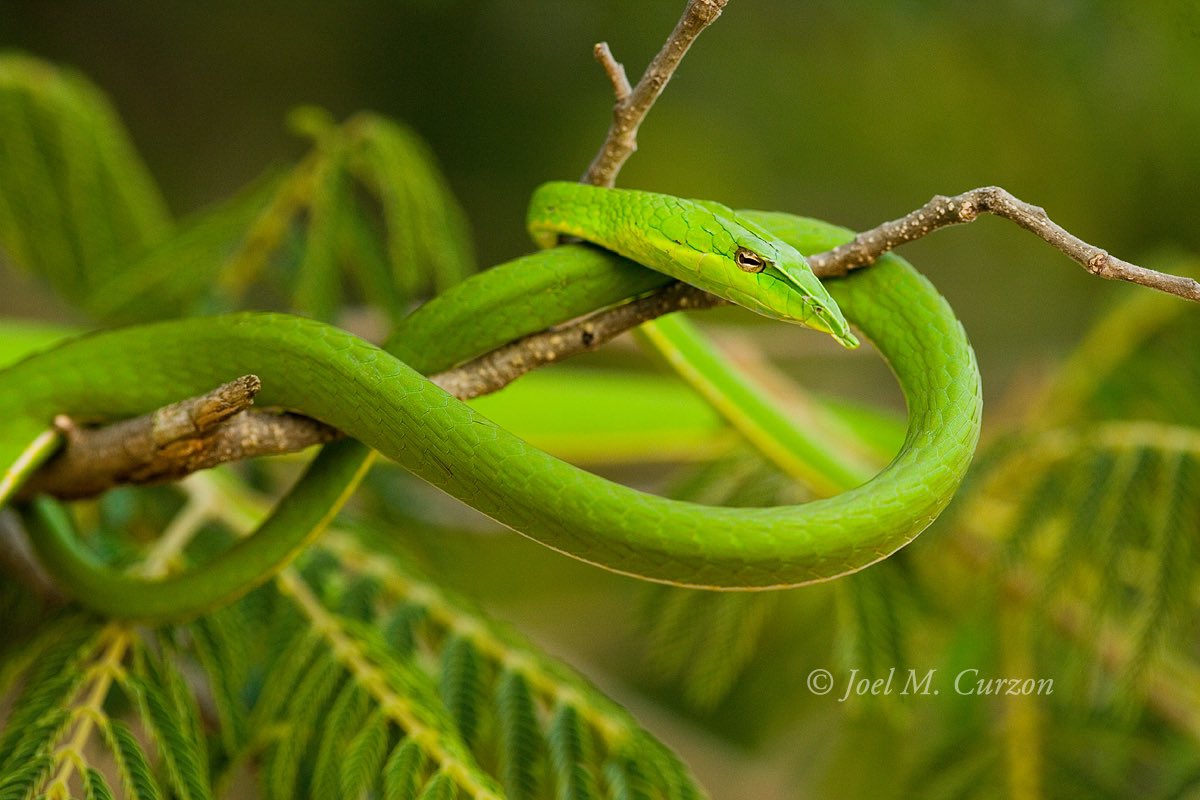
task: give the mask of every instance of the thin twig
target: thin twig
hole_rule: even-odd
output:
[[[684,12],[676,26],[635,87],[629,90],[623,67],[617,62],[606,44],[597,45],[594,52],[613,84],[616,98],[613,111],[613,119],[604,142],[582,179],[584,183],[613,187],[618,171],[637,148],[636,139],[639,126],[671,77],[691,45],[703,30],[718,18],[729,0],[689,0]]]
[[[602,65],[612,84],[615,98],[617,103],[625,102],[633,91],[623,65],[616,60],[611,51],[607,42],[601,42],[594,46],[593,53],[596,60]]]
[[[972,222],[982,213],[989,213],[1009,220],[1036,235],[1077,262],[1091,273],[1107,279],[1128,281],[1194,301],[1200,301],[1200,282],[1189,278],[1162,273],[1126,262],[1078,238],[1051,220],[1042,208],[1023,202],[1001,187],[989,186],[975,189],[950,197],[937,195],[920,208],[900,218],[859,234],[850,242],[833,250],[808,258],[814,270],[820,276],[842,275],[852,269],[871,264],[883,254],[900,245],[919,239],[940,228]]]
[[[616,307],[587,316],[561,326],[527,336],[446,372],[434,376],[430,379],[460,399],[468,399],[499,390],[520,376],[538,367],[595,349],[623,332],[667,313],[685,309],[698,310],[725,304],[724,300],[689,285],[675,282],[661,290]]]

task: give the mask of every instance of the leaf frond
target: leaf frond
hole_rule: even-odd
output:
[[[1007,569],[1024,569],[1040,576],[1038,598],[1046,617],[1054,617],[1047,609],[1065,602],[1083,611],[1080,624],[1089,625],[1081,640],[1096,643],[1105,624],[1116,623],[1125,631],[1121,652],[1125,681],[1145,667],[1147,659],[1164,645],[1170,632],[1193,629],[1199,599],[1192,589],[1197,578],[1196,542],[1200,535],[1200,493],[1195,485],[1200,463],[1200,429],[1149,422],[1106,422],[1083,430],[1059,429],[1032,435],[977,478],[960,513],[971,529],[1001,547]]]
[[[0,55],[0,130],[6,132],[0,145],[0,248],[12,263],[48,280],[62,296],[81,303],[92,289],[119,268],[119,257],[136,252],[163,237],[171,225],[162,197],[105,95],[82,75],[29,56],[9,52]]]
[[[374,579],[380,590],[370,623],[390,632],[397,628],[396,612],[405,620],[403,637],[411,641],[412,664],[422,667],[417,675],[408,670],[406,695],[414,710],[424,709],[423,726],[450,725],[459,756],[498,776],[508,797],[537,797],[549,790],[563,795],[607,797],[620,788],[658,798],[701,796],[683,764],[635,722],[630,715],[573,672],[545,656],[505,626],[488,619],[464,599],[447,592],[406,561],[372,552],[346,531],[330,531],[318,547],[337,558],[335,575]],[[398,658],[372,626],[363,631],[364,653],[381,665]],[[436,673],[441,696],[420,688],[426,669]],[[447,771],[447,761],[427,752],[428,761]],[[607,772],[627,779],[606,781]],[[399,727],[416,739],[410,724]],[[460,791],[471,793],[456,777]]]

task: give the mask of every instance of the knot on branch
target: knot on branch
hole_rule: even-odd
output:
[[[23,497],[45,492],[68,500],[93,496],[121,484],[150,484],[176,480],[201,469],[258,455],[288,453],[339,437],[339,432],[313,419],[292,414],[252,413],[248,412],[261,388],[261,379],[251,374],[222,385],[207,394],[168,405],[144,416],[96,428],[83,427],[67,416],[56,417],[54,424],[62,436],[64,447],[30,478],[19,494]]]

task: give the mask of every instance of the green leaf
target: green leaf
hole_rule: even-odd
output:
[[[203,740],[198,734],[199,729],[198,716],[190,693],[185,702],[174,686],[175,681],[182,681],[169,661],[161,661],[147,653],[141,660],[142,669],[138,675],[129,675],[122,685],[129,690],[136,701],[151,737],[155,742],[175,792],[183,800],[208,800],[212,797],[207,778],[207,756]]]
[[[103,728],[127,797],[131,800],[161,800],[162,793],[155,779],[145,754],[140,745],[128,728],[121,721],[113,720]]]
[[[189,625],[192,649],[205,674],[213,705],[219,721],[218,734],[225,753],[229,755],[236,753],[246,738],[247,710],[243,695],[244,688],[248,680],[247,641],[251,633],[240,610],[240,605],[215,610]]]
[[[527,680],[518,672],[506,671],[498,682],[496,692],[496,714],[499,728],[500,774],[507,796],[512,800],[526,800],[537,797],[540,782],[539,776],[544,768],[546,746],[539,727],[536,707]]]
[[[384,310],[393,321],[401,318],[409,311],[409,302],[402,294],[393,279],[384,240],[384,233],[352,191],[347,190],[342,204],[338,205],[337,248],[339,261],[358,285],[365,301]]]
[[[556,778],[558,796],[564,800],[595,800],[600,797],[593,766],[596,762],[596,753],[591,731],[572,706],[561,705],[552,722],[547,736],[552,764]]]
[[[470,641],[460,637],[451,637],[442,650],[442,665],[440,687],[442,699],[454,720],[463,741],[470,747],[475,743],[479,732],[480,718],[484,704],[484,694],[480,656]]]
[[[2,766],[0,774],[19,769],[24,765],[48,756],[52,751],[62,729],[70,721],[70,712],[65,708],[59,708],[51,711],[34,723],[25,726],[19,729],[19,735],[16,739],[10,756]]]
[[[182,222],[176,231],[127,260],[122,269],[96,285],[83,301],[85,310],[103,321],[126,323],[143,322],[214,310],[228,310],[214,294],[214,287],[226,269],[229,258],[239,250],[257,220],[268,206],[280,183],[279,178],[267,177],[233,197]]]
[[[345,213],[353,213],[343,170],[344,155],[341,146],[322,147],[323,158],[316,170],[313,192],[308,205],[308,214],[303,253],[297,272],[292,296],[294,308],[318,319],[332,320],[342,301],[342,287],[339,258],[340,229]]]
[[[700,711],[711,710],[726,696],[755,654],[766,622],[778,604],[779,593],[720,593],[656,586],[648,589],[647,613],[649,617],[650,660],[662,682],[679,682],[683,697],[690,707]]]
[[[915,622],[914,582],[903,557],[898,556],[836,583],[839,617],[835,646],[840,664],[845,672],[855,669],[866,675],[886,675],[891,668],[903,673],[910,661],[905,646],[905,633]]]
[[[103,94],[82,75],[24,55],[9,53],[0,55],[0,175],[0,247],[15,264],[48,280],[63,296],[81,302],[93,288],[122,270],[122,258],[138,252],[162,238],[170,228],[170,218],[155,184],[131,144],[128,135]]]
[[[36,794],[36,790],[49,772],[52,766],[52,760],[49,754],[41,754],[16,765],[0,778],[0,800],[32,800],[40,795]]]
[[[346,745],[367,719],[371,710],[369,696],[355,682],[347,681],[324,721],[314,766],[311,793],[314,797],[327,798],[342,798],[340,775],[343,756]]]
[[[78,624],[69,619],[53,633],[54,642],[46,646],[38,661],[26,676],[24,689],[7,715],[3,732],[0,736],[0,772],[14,765],[17,757],[29,758],[28,739],[35,731],[42,731],[47,720],[64,713],[83,679],[80,663],[97,648],[98,630],[93,624]]]
[[[380,711],[376,711],[348,743],[341,768],[341,787],[343,796],[350,798],[357,797],[372,790],[379,780],[387,753],[389,733],[389,723],[387,717]]]
[[[322,640],[311,628],[299,627],[290,638],[284,638],[271,652],[281,654],[275,663],[269,664],[265,680],[251,714],[250,729],[260,729],[276,721],[292,697],[298,684],[306,673],[328,655],[320,651]]]
[[[986,472],[976,477],[960,508],[973,527],[999,539],[1005,568],[1037,577],[1038,619],[1052,619],[1051,609],[1067,604],[1079,633],[1074,647],[1063,648],[1060,634],[1041,631],[1044,654],[1058,664],[1062,691],[1095,695],[1100,674],[1094,669],[1095,654],[1091,649],[1105,625],[1117,625],[1130,645],[1108,671],[1108,696],[1132,704],[1133,680],[1168,631],[1194,630],[1197,610],[1187,600],[1199,571],[1194,543],[1200,536],[1200,504],[1195,487],[1196,464],[1200,461],[1200,429],[1146,422],[1106,422],[1079,429],[1061,429],[1025,435],[988,464]]]
[[[331,653],[321,652],[309,665],[300,683],[296,685],[294,694],[287,706],[285,719],[281,721],[284,726],[279,739],[267,754],[263,771],[267,797],[292,798],[302,770],[310,765],[305,756],[315,735],[322,729],[333,696],[346,674]]]
[[[427,619],[427,610],[424,606],[413,603],[400,603],[393,611],[383,627],[384,638],[392,646],[398,657],[405,658],[412,654],[416,646],[418,627]]]
[[[415,800],[419,788],[424,782],[421,776],[427,761],[425,753],[417,743],[410,739],[405,739],[398,743],[389,756],[383,770],[383,800]]]
[[[115,800],[111,790],[102,774],[92,767],[88,767],[84,773],[85,795],[86,800]]]
[[[400,298],[416,298],[424,287],[431,285],[440,291],[459,281],[473,270],[469,233],[461,210],[447,188],[445,178],[437,171],[432,155],[420,138],[403,126],[375,115],[363,114],[348,121],[345,126],[352,141],[347,167],[380,201],[385,222],[388,254],[392,263],[393,277]]]
[[[447,773],[439,773],[432,778],[420,794],[418,800],[454,800],[458,795],[458,789],[452,778]]]
[[[605,763],[603,769],[603,774],[608,791],[607,796],[613,800],[652,800],[653,796],[651,788],[636,761],[629,759],[612,759]]]
[[[542,797],[558,792],[577,797],[601,796],[600,774],[609,762],[630,761],[630,766],[620,766],[635,797],[639,787],[652,787],[657,796],[673,799],[700,796],[688,771],[671,752],[644,730],[623,710],[570,669],[544,655],[511,629],[486,617],[468,601],[439,586],[389,546],[396,538],[363,530],[364,543],[342,531],[328,531],[319,547],[339,560],[328,568],[335,583],[368,579],[378,586],[373,623],[387,632],[401,627],[409,658],[400,659],[379,631],[361,627],[362,623],[343,621],[359,638],[371,660],[387,672],[392,689],[406,697],[426,728],[443,732],[439,744],[465,763],[471,763],[448,717],[453,708],[425,689],[429,670],[437,673],[445,700],[472,696],[478,684],[480,697],[463,705],[476,710],[475,760],[500,780],[507,798]],[[428,732],[420,741],[434,739]],[[481,776],[480,785],[492,783]]]

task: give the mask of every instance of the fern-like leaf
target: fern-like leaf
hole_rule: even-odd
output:
[[[272,652],[280,654],[279,658],[267,664],[266,678],[251,712],[250,725],[251,729],[261,729],[278,718],[281,710],[288,705],[303,677],[313,670],[319,659],[327,658],[327,654],[321,653],[321,638],[309,628],[288,626],[294,635],[287,637],[281,637],[281,641],[273,645]]]
[[[540,783],[540,774],[543,770],[545,744],[538,723],[536,706],[526,678],[519,673],[508,671],[499,679],[496,691],[496,703],[499,737],[501,778],[509,800],[531,800],[537,796]]]
[[[439,773],[432,778],[420,793],[418,800],[455,800],[458,796],[458,789],[452,778],[447,773]]]
[[[132,800],[161,800],[163,796],[149,763],[141,746],[127,726],[119,721],[113,719],[104,729],[126,796]]]
[[[85,800],[115,800],[111,790],[105,778],[99,771],[92,767],[88,767],[85,771],[84,776]]]
[[[180,316],[226,305],[212,296],[214,286],[218,285],[231,251],[236,251],[279,187],[280,179],[268,175],[231,198],[184,220],[171,233],[126,259],[121,270],[110,275],[82,299],[83,308],[94,317],[110,322],[133,323]]]
[[[778,604],[779,593],[719,593],[656,585],[645,587],[641,621],[649,644],[648,658],[658,680],[680,686],[684,703],[699,711],[710,711],[725,697],[755,654],[764,628]],[[727,506],[772,505],[790,501],[787,496],[796,486],[755,452],[739,450],[729,457],[698,468],[670,489],[670,495],[679,499]]]
[[[425,144],[407,128],[375,115],[361,115],[346,123],[352,131],[353,143],[347,166],[381,202],[387,227],[387,243],[396,281],[404,296],[414,297],[428,281],[440,291],[462,279],[473,269],[469,235],[463,214],[434,165],[434,159]],[[427,277],[421,273],[422,268],[430,270]]]
[[[383,800],[415,800],[420,787],[423,783],[421,776],[427,762],[426,754],[417,743],[408,738],[398,743],[389,756],[382,773],[383,791]]]
[[[45,778],[52,766],[52,760],[48,754],[40,754],[15,766],[0,778],[0,800],[32,800],[37,796],[37,788]]]
[[[596,777],[591,768],[596,761],[595,745],[590,731],[580,718],[578,712],[570,706],[563,705],[558,710],[550,726],[547,737],[552,765],[557,778],[559,796],[567,800],[595,800],[600,797]]]
[[[654,794],[650,785],[637,762],[631,759],[617,758],[606,762],[603,769],[603,775],[605,783],[608,788],[608,796],[615,800],[653,800]]]
[[[327,135],[317,142],[322,157],[313,182],[314,186],[308,208],[308,215],[302,256],[298,266],[292,295],[294,308],[319,319],[332,320],[343,299],[339,259],[340,227],[346,214],[357,212],[347,187],[347,177],[344,173],[344,148],[336,135]]]
[[[242,691],[248,680],[248,667],[246,642],[250,634],[238,604],[233,606],[216,610],[194,622],[189,627],[192,651],[204,672],[219,724],[218,730],[222,746],[226,755],[236,753],[246,738],[247,710]]]
[[[92,624],[80,624],[78,620],[67,620],[55,627],[53,644],[48,644],[37,662],[25,677],[25,688],[8,714],[0,741],[0,774],[32,756],[42,745],[40,741],[54,732],[46,727],[48,722],[63,723],[68,704],[83,681],[82,664],[98,647],[98,629]]]
[[[389,733],[389,724],[386,715],[380,711],[376,711],[350,741],[346,747],[341,769],[341,787],[343,796],[353,798],[374,788],[382,770],[387,752]]]
[[[1198,570],[1194,542],[1200,535],[1200,498],[1193,485],[1200,456],[1200,430],[1152,423],[1108,422],[1083,430],[1055,430],[1033,435],[990,464],[986,474],[977,477],[963,509],[972,530],[983,531],[1003,544],[1007,569],[1024,568],[1042,576],[1038,598],[1045,618],[1053,618],[1052,608],[1070,605],[1082,651],[1099,640],[1103,625],[1118,624],[1129,634],[1120,672],[1126,684],[1143,666],[1169,630],[1185,630],[1197,613],[1189,595]],[[1056,636],[1048,649],[1063,653]],[[1074,661],[1082,671],[1092,658]]]
[[[176,701],[164,671],[172,668],[153,664],[153,659],[148,657],[145,661],[148,668],[140,675],[130,676],[123,684],[135,698],[159,751],[176,794],[184,800],[208,800],[211,796],[206,773],[207,760],[201,740],[196,739],[192,711],[185,711]]]
[[[105,96],[83,76],[24,55],[8,53],[0,57],[0,166],[0,247],[11,262],[45,278],[64,296],[81,302],[90,290],[121,268],[119,256],[135,253],[161,238],[171,225],[162,198]]]
[[[414,710],[425,709],[424,725],[437,730],[450,723],[455,733],[444,741],[447,747],[460,738],[448,715],[459,704],[471,707],[476,724],[472,747],[476,762],[497,773],[508,797],[608,797],[618,790],[660,798],[700,797],[700,793],[684,765],[618,707],[573,672],[542,655],[513,632],[482,615],[468,603],[437,586],[406,561],[378,554],[387,549],[383,538],[366,548],[341,531],[327,532],[321,545],[338,560],[327,568],[338,583],[348,574],[373,577],[382,592],[372,609],[374,626],[394,631],[398,613],[413,655],[402,665],[376,629],[343,623],[360,634],[372,661],[390,668]],[[426,679],[410,671],[415,666],[436,667],[445,705],[420,687]],[[310,581],[322,582],[320,573],[310,573]],[[471,760],[465,750],[453,758]],[[612,773],[612,782],[600,776]],[[451,687],[479,686],[469,690]],[[419,626],[407,622],[419,618]]]
[[[414,603],[399,603],[391,613],[383,628],[385,640],[390,644],[400,657],[406,657],[412,654],[416,647],[418,636],[418,627],[427,619],[427,610],[424,606]]]
[[[484,705],[484,695],[481,657],[469,640],[453,636],[444,646],[442,653],[442,663],[440,687],[442,698],[453,719],[464,742],[469,746],[477,741],[481,710]]]
[[[910,662],[905,648],[904,633],[910,625],[914,588],[903,557],[898,556],[867,570],[857,573],[838,583],[835,588],[839,602],[839,625],[835,647],[838,658],[845,670],[858,668],[863,674],[873,675],[886,674],[889,669],[905,670]]]
[[[303,769],[307,763],[305,755],[311,744],[312,737],[321,729],[324,715],[329,711],[330,703],[344,676],[344,671],[329,653],[321,653],[309,665],[300,683],[296,685],[294,695],[287,707],[287,725],[277,745],[270,749],[266,756],[263,770],[264,782],[269,797],[287,798],[293,797]]]
[[[323,727],[314,764],[311,795],[315,797],[324,798],[340,797],[342,784],[340,778],[344,748],[371,713],[369,696],[355,682],[347,682],[343,687],[329,714],[323,722]]]

